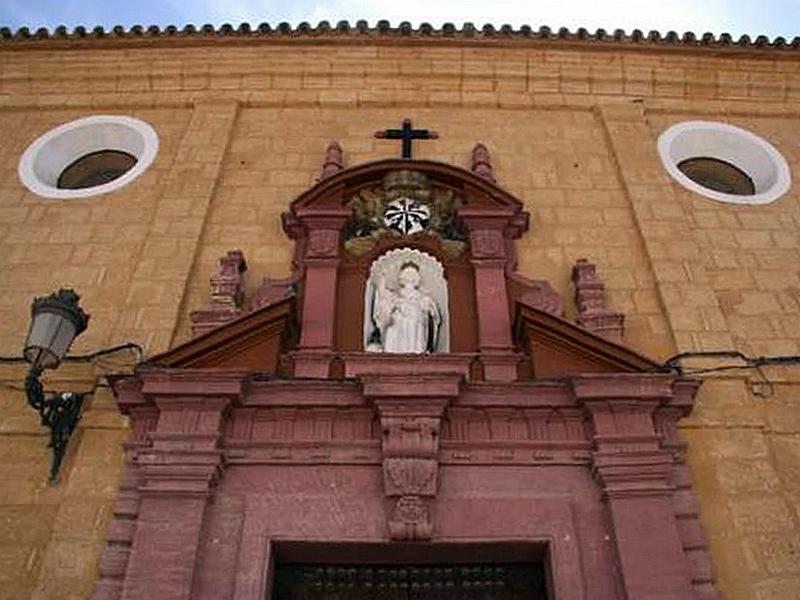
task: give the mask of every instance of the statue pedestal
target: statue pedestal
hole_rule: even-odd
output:
[[[411,376],[437,374],[460,374],[466,379],[470,379],[470,366],[476,358],[476,354],[443,354],[439,355],[423,354],[403,354],[365,353],[346,353],[338,355],[345,363],[345,376],[349,378],[372,374],[393,375],[401,375],[406,374]]]

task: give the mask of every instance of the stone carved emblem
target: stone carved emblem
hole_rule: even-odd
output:
[[[432,255],[409,248],[401,248],[390,251],[375,260],[371,268],[365,291],[364,338],[364,349],[370,352],[403,353],[418,353],[449,352],[448,294],[442,266]]]
[[[424,231],[430,221],[430,210],[427,205],[420,203],[408,198],[401,198],[388,203],[384,211],[384,224],[388,227],[404,235],[410,235]]]
[[[439,238],[445,251],[457,257],[466,246],[466,238],[456,217],[461,201],[450,189],[432,185],[424,173],[410,170],[401,170],[388,173],[380,185],[361,189],[348,200],[347,205],[353,213],[345,229],[344,248],[353,255],[360,255],[369,251],[380,238],[392,236],[398,237],[429,236]]]

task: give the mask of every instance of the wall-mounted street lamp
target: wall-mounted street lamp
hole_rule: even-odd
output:
[[[39,412],[42,425],[49,427],[51,434],[50,446],[53,452],[50,483],[57,482],[60,466],[70,437],[79,421],[84,395],[73,393],[45,393],[40,378],[44,370],[58,367],[75,338],[86,329],[89,317],[78,305],[79,297],[72,289],[62,289],[48,296],[36,298],[31,307],[31,322],[23,353],[25,360],[31,364],[25,380],[25,388],[28,403]]]

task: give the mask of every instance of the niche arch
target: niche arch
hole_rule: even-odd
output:
[[[436,335],[434,353],[445,353],[450,351],[449,340],[450,336],[449,299],[447,282],[444,277],[444,268],[441,262],[429,254],[412,247],[406,246],[390,250],[377,257],[371,264],[365,285],[364,302],[364,320],[362,340],[362,349],[369,351],[378,327],[373,318],[379,277],[385,277],[392,286],[403,265],[410,262],[418,266],[421,278],[420,291],[432,297],[438,308],[442,319]]]
[[[454,257],[448,255],[437,240],[424,238],[408,240],[401,239],[381,240],[371,252],[359,257],[344,255],[338,268],[335,334],[334,347],[339,352],[360,352],[365,350],[364,339],[364,316],[367,305],[370,271],[373,264],[387,253],[407,248],[427,255],[441,264],[443,281],[447,289],[447,317],[448,347],[442,352],[469,353],[478,351],[478,342],[474,288],[474,277],[467,253]]]

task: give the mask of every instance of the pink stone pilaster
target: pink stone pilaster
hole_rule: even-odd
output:
[[[654,422],[654,412],[671,401],[674,377],[670,375],[630,374],[583,376],[573,381],[575,398],[583,407],[589,420],[593,445],[592,466],[595,477],[602,489],[616,548],[617,557],[627,598],[631,600],[687,600],[695,598],[688,561],[681,542],[673,504],[675,488],[673,477],[674,458],[671,452],[663,447]]]
[[[225,415],[229,407],[241,395],[244,377],[242,372],[220,372],[205,375],[201,384],[198,377],[187,373],[155,369],[141,374],[142,394],[158,411],[158,422],[148,436],[151,445],[140,450],[137,459],[140,474],[138,514],[121,596],[123,600],[189,600],[191,596],[206,505],[223,467],[220,443]]]
[[[350,212],[345,209],[336,209],[318,210],[298,213],[298,217],[307,232],[307,243],[305,247],[302,322],[300,342],[294,357],[295,365],[295,375],[303,377],[327,377],[331,352],[333,351],[337,287],[337,273],[340,260],[339,255],[341,231]]]
[[[509,260],[507,253],[508,246],[505,233],[512,215],[509,211],[501,210],[471,209],[467,207],[460,209],[459,214],[468,229],[471,248],[471,260],[474,271],[478,326],[479,347],[482,357],[485,378],[489,381],[512,381],[516,379],[516,360],[513,350],[506,275],[506,270]]]

